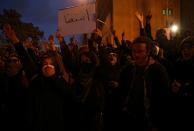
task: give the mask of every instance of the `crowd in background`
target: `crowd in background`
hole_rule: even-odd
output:
[[[33,131],[63,131],[67,130],[94,131],[123,131],[127,130],[136,131],[159,131],[176,130],[189,131],[194,129],[192,122],[194,117],[193,100],[194,78],[194,36],[188,33],[178,38],[168,39],[163,29],[157,31],[155,39],[151,36],[151,13],[145,17],[137,11],[136,16],[140,26],[140,35],[132,41],[125,40],[125,34],[121,33],[123,40],[119,41],[116,31],[113,31],[114,43],[107,42],[102,44],[102,36],[97,32],[93,32],[89,38],[85,37],[79,48],[74,38],[70,38],[70,42],[66,43],[58,31],[55,36],[50,35],[47,42],[40,48],[35,46],[32,40],[20,41],[15,32],[9,24],[4,25],[4,31],[5,35],[11,44],[0,47],[0,107],[2,130],[9,130],[13,129],[22,131],[26,130]],[[60,45],[58,49],[54,40],[57,39]]]

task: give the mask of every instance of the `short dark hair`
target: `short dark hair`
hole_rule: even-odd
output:
[[[135,38],[132,43],[133,44],[138,44],[145,43],[146,44],[146,48],[149,53],[151,50],[152,50],[154,42],[149,38],[145,36],[142,36]]]
[[[194,47],[194,37],[189,36],[187,37],[181,41],[180,45],[180,49],[181,49],[186,46],[189,48],[190,48]]]

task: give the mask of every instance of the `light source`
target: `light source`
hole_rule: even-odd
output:
[[[178,26],[174,24],[171,26],[171,30],[174,34],[175,33],[178,31]]]

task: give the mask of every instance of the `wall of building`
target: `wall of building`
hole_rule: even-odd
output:
[[[151,6],[151,11],[153,15],[153,17],[151,23],[153,31],[153,36],[155,36],[155,34],[157,30],[157,29],[162,28],[168,27],[172,25],[173,24],[178,24],[176,25],[180,26],[180,0],[160,0],[154,1],[156,0],[151,0],[150,4]],[[168,7],[170,15],[164,14],[163,13]],[[166,11],[165,13],[167,13]]]
[[[111,17],[112,22],[110,26],[111,28],[112,26],[112,30],[116,30],[119,39],[121,39],[121,32],[125,32],[126,39],[131,40],[132,40],[139,35],[139,24],[134,14],[135,14],[136,11],[143,12],[145,16],[150,10],[152,14],[151,27],[152,25],[152,33],[153,37],[155,37],[155,33],[157,29],[163,28],[172,23],[180,24],[180,0],[108,0],[112,5],[112,8],[101,8],[101,6],[100,5],[98,11],[102,13],[107,10]],[[169,16],[163,14],[163,10],[167,9],[167,7],[172,10],[171,11],[171,15],[167,15]],[[98,1],[105,4],[105,0],[96,0]],[[105,10],[105,11],[100,11],[102,10],[100,9]]]
[[[194,6],[194,0],[181,0],[181,29],[184,31],[182,32],[187,31],[191,31],[194,35],[194,9],[193,4]]]
[[[103,43],[106,43],[107,39],[109,41],[111,41],[111,37],[112,25],[113,20],[112,19],[113,1],[112,0],[96,0],[97,10],[97,18],[98,18],[97,22],[97,26],[101,31],[102,29]]]

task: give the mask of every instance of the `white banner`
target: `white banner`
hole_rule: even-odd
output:
[[[96,27],[95,7],[95,3],[90,3],[90,4],[78,6],[76,7],[67,8],[60,10],[59,9],[58,16],[58,27],[59,31],[63,36],[68,35],[72,35],[84,33],[90,33],[94,31]]]

